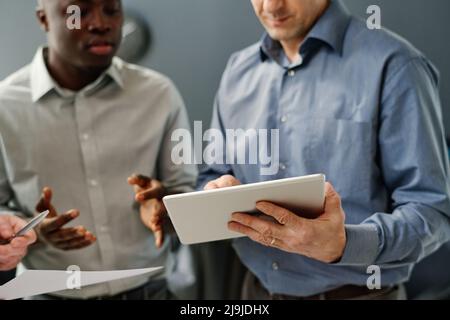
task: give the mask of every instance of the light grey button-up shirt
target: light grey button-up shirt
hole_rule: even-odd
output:
[[[78,265],[83,271],[140,268],[167,264],[170,246],[167,240],[162,250],[155,249],[153,234],[142,224],[134,202],[133,190],[127,183],[127,177],[134,172],[146,174],[162,181],[167,188],[185,191],[190,191],[196,180],[196,166],[174,165],[171,159],[172,142],[170,133],[177,128],[189,128],[188,117],[181,97],[170,80],[156,72],[126,63],[116,57],[110,68],[94,83],[79,92],[69,92],[58,87],[49,74],[44,61],[44,49],[40,49],[31,64],[18,71],[0,83],[0,211],[32,216],[43,186],[53,187],[53,203],[60,213],[75,208],[80,210],[80,216],[68,226],[83,225],[97,236],[97,242],[84,249],[65,252],[44,244],[39,244],[32,247],[24,261],[26,267],[32,269],[65,269],[71,265]],[[93,286],[80,290],[66,291],[59,294],[67,297],[86,298],[102,295],[113,295],[141,285],[147,281],[148,277],[136,277],[131,279]]]

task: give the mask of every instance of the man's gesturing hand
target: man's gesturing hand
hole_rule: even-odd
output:
[[[38,213],[49,209],[49,213],[47,217],[40,225],[38,229],[39,230],[38,235],[44,238],[44,241],[61,250],[71,250],[84,248],[96,241],[96,237],[82,226],[63,228],[64,224],[65,225],[79,216],[79,210],[71,210],[63,214],[59,215],[51,202],[52,196],[52,190],[47,187],[43,189],[41,198],[36,206]]]
[[[327,263],[337,262],[342,256],[346,245],[345,220],[345,214],[342,208],[340,197],[331,184],[327,183],[325,189],[325,208],[323,213],[317,218],[312,220],[303,218],[277,205],[263,201],[256,204],[257,209],[266,215],[273,217],[276,221],[272,222],[243,213],[233,213],[231,221],[229,223],[229,229],[246,235],[251,239],[266,246],[274,247],[287,252],[299,254]]]
[[[135,199],[140,205],[140,216],[141,220],[145,226],[152,230],[155,236],[155,244],[157,248],[161,247],[164,241],[164,229],[167,230],[173,231],[173,227],[168,218],[167,211],[161,199],[166,195],[166,191],[161,182],[143,175],[137,175],[135,174],[128,178],[128,183],[134,187]]]

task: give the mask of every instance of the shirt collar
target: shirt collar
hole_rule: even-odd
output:
[[[44,48],[39,48],[33,59],[31,66],[30,82],[32,99],[33,102],[36,102],[49,92],[55,88],[55,84],[53,80],[48,71],[44,61]]]
[[[331,0],[330,4],[322,16],[320,17],[304,40],[301,50],[306,46],[310,39],[318,40],[329,45],[334,50],[340,54],[342,53],[343,44],[345,36],[351,17],[348,11],[341,2],[340,0]],[[279,42],[274,40],[266,33],[261,40],[260,53],[262,61],[264,61],[270,57],[275,59],[280,55],[281,46]]]
[[[114,57],[111,66],[107,69],[106,74],[107,75],[122,89],[124,88],[124,82],[122,74],[123,67],[124,65],[124,61],[117,57]]]
[[[31,64],[31,68],[30,81],[32,101],[36,102],[46,95],[48,93],[54,90],[61,95],[68,91],[60,88],[58,84],[53,79],[48,71],[44,58],[44,53],[47,48],[41,47],[38,50]],[[89,93],[95,90],[103,81],[106,75],[112,80],[123,90],[124,84],[121,71],[123,66],[123,61],[119,58],[115,56],[110,67],[93,83],[80,90],[81,93]]]

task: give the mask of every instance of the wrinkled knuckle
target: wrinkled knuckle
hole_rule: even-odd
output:
[[[266,238],[261,234],[257,236],[255,240],[260,243],[266,246],[270,245],[269,244],[269,242],[267,238]]]
[[[279,220],[280,224],[286,225],[289,221],[290,216],[289,215],[287,212],[285,212],[280,215]]]
[[[237,233],[238,232],[242,232],[242,226],[241,228],[240,224],[233,222],[232,221],[233,226]]]
[[[262,237],[265,239],[270,239],[268,238],[272,237],[272,232],[270,228],[269,227],[265,227],[262,231]]]

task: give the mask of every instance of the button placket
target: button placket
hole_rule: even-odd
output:
[[[291,108],[288,107],[292,102],[290,98],[287,94],[289,92],[288,88],[292,85],[292,81],[291,77],[285,77],[290,72],[285,70],[280,91],[279,105],[278,120],[279,118],[278,124],[280,132],[280,138],[288,139],[290,130],[291,130],[289,120],[289,113]],[[280,162],[278,166],[279,170],[278,173],[278,177],[285,177],[286,164],[285,163],[286,159],[286,155],[290,154],[289,145],[290,145],[289,141],[280,141],[279,146],[279,160]]]
[[[75,100],[75,110],[77,122],[78,132],[81,139],[80,147],[85,170],[88,195],[92,214],[92,218],[95,228],[94,232],[97,238],[97,244],[100,251],[103,264],[105,268],[114,268],[115,264],[115,255],[111,237],[109,233],[108,222],[103,192],[99,178],[99,161],[95,143],[92,132],[92,127],[95,120],[86,102],[86,97],[78,96]],[[112,287],[108,284],[108,288],[112,293]]]

